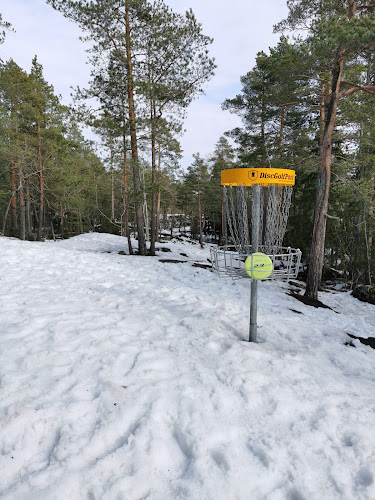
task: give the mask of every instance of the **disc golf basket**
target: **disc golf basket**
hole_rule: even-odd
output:
[[[232,245],[211,248],[211,259],[213,268],[220,277],[230,277],[235,280],[250,276],[251,280],[250,332],[249,341],[256,341],[257,327],[256,323],[257,309],[257,281],[265,279],[272,280],[276,279],[287,280],[297,277],[301,259],[301,250],[293,248],[282,246],[287,224],[292,193],[295,180],[295,174],[294,170],[266,168],[239,169],[222,170],[221,183],[223,187],[224,215],[224,227],[229,229]]]

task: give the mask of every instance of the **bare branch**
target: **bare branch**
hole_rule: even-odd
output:
[[[316,77],[313,77],[309,75],[301,74],[297,74],[296,77],[305,78],[322,82],[326,83],[327,81],[327,79],[320,78]]]
[[[341,222],[342,222],[342,219],[338,217],[329,215],[328,213],[323,214],[326,216],[324,217],[326,217],[333,220],[337,220]]]
[[[340,84],[346,85],[350,85],[353,87],[351,88],[346,91],[339,94],[339,99],[344,98],[357,92],[361,90],[371,94],[375,95],[375,86],[373,85],[360,85],[347,81],[343,80]]]
[[[366,5],[356,5],[355,7],[356,11],[358,9],[370,9],[375,8],[375,2],[370,3],[372,4]]]

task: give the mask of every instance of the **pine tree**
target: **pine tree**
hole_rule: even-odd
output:
[[[25,73],[12,59],[0,66],[0,127],[1,131],[0,146],[0,192],[2,233],[22,238],[41,239],[48,233],[54,237],[54,225],[59,217],[61,222],[69,218],[75,218],[76,230],[82,231],[84,226],[90,227],[90,221],[97,217],[95,199],[96,186],[89,179],[97,178],[105,173],[101,163],[93,153],[90,145],[85,142],[79,132],[69,109],[61,105],[58,99],[53,93],[53,89],[44,79],[42,69],[35,57],[30,74]]]
[[[146,254],[146,245],[144,231],[144,215],[142,211],[142,199],[144,195],[141,183],[140,168],[141,161],[140,154],[140,128],[147,123],[151,148],[151,240],[150,253],[154,256],[157,231],[157,202],[158,198],[157,177],[157,162],[158,122],[162,117],[172,124],[171,117],[184,110],[194,97],[202,91],[202,85],[213,75],[214,64],[208,53],[208,47],[213,40],[202,34],[202,29],[191,10],[184,15],[176,14],[160,0],[150,3],[145,0],[100,0],[95,3],[83,0],[48,0],[50,4],[70,19],[80,24],[81,28],[88,33],[86,39],[94,44],[90,50],[91,62],[101,68],[104,54],[124,64],[127,87],[128,124],[130,137],[131,163],[133,171],[134,198],[140,254]]]
[[[226,224],[224,216],[223,196],[223,192],[221,184],[221,171],[227,169],[234,168],[236,165],[235,161],[236,157],[233,148],[225,137],[221,136],[215,146],[214,153],[209,157],[210,171],[210,181],[207,185],[207,196],[210,201],[208,208],[207,216],[215,241],[218,240],[219,244],[227,244],[226,231]]]
[[[3,20],[2,14],[0,12],[0,29],[3,31],[0,31],[0,44],[4,43],[5,38],[6,34],[6,31],[12,30],[12,25],[8,22]]]
[[[375,93],[374,85],[356,84],[344,78],[347,64],[361,57],[363,53],[375,49],[375,20],[373,16],[374,6],[372,2],[359,5],[353,0],[344,1],[320,0],[292,0],[288,3],[289,9],[289,16],[277,29],[297,29],[302,26],[308,29],[309,36],[307,41],[316,63],[311,69],[308,78],[320,78],[325,89],[324,96],[324,107],[322,111],[322,132],[320,140],[320,165],[316,195],[312,242],[311,246],[306,291],[306,297],[316,300],[323,270],[328,204],[331,180],[332,155],[335,127],[340,99],[346,98],[361,91]],[[321,73],[326,70],[326,78],[321,78]],[[314,70],[319,70],[318,76]]]
[[[91,42],[90,59],[94,66],[102,61],[104,55],[115,53],[116,57],[123,62],[126,68],[128,111],[131,151],[131,164],[133,172],[134,199],[139,251],[141,255],[146,255],[146,243],[142,205],[142,199],[143,191],[141,183],[140,165],[136,121],[134,67],[134,56],[138,49],[143,49],[143,32],[144,24],[149,17],[150,5],[144,0],[99,0],[95,3],[84,0],[48,0],[48,3],[61,12],[69,19],[77,23],[87,35],[83,40]]]
[[[141,88],[149,102],[149,116],[151,147],[152,184],[151,197],[151,233],[150,254],[155,256],[155,243],[157,235],[157,185],[156,149],[158,122],[164,115],[182,113],[196,95],[202,92],[202,86],[213,74],[215,66],[213,61],[208,54],[208,48],[213,40],[204,35],[191,10],[187,11],[185,15],[176,14],[160,0],[156,0],[152,6],[150,13],[150,19],[145,30],[146,42],[146,59],[143,73],[141,68],[140,80]]]
[[[25,240],[25,203],[24,180],[24,172],[22,162],[22,146],[23,142],[21,138],[23,131],[23,124],[27,107],[27,75],[12,59],[6,63],[2,65],[0,75],[0,99],[5,110],[6,115],[4,116],[6,133],[8,139],[3,145],[4,149],[1,154],[6,157],[9,165],[10,197],[10,235],[19,237]],[[17,204],[19,207],[19,213],[17,210]]]

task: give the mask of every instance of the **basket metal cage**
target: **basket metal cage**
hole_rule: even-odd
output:
[[[234,280],[243,278],[248,276],[245,270],[245,262],[249,254],[237,253],[235,246],[216,246],[210,248],[212,266],[213,270],[221,277],[228,277]],[[270,280],[283,280],[287,281],[296,278],[300,269],[301,257],[301,250],[289,247],[279,247],[274,249],[274,252],[267,252],[263,246],[259,246],[258,251],[266,253],[271,260],[273,265],[272,273],[265,279]]]

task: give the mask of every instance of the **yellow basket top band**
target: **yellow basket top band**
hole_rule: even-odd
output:
[[[221,185],[243,185],[250,186],[256,184],[265,185],[278,184],[276,185],[293,186],[295,183],[295,171],[289,169],[267,168],[239,168],[235,169],[229,169],[221,171]]]

